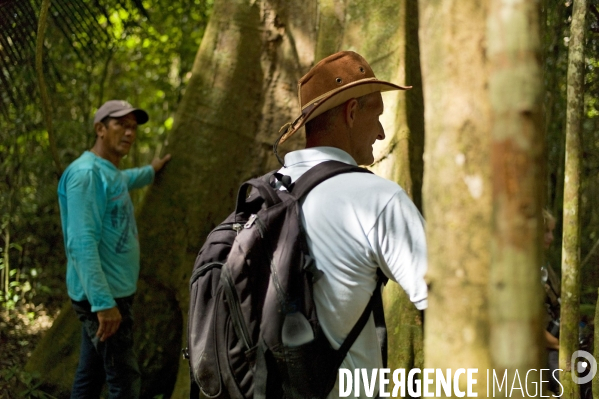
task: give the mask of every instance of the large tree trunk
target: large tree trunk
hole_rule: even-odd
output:
[[[418,39],[418,9],[416,1],[404,1],[380,1],[374,11],[371,5],[361,4],[361,18],[351,18],[352,24],[347,25],[343,48],[354,48],[372,62],[378,78],[414,87],[406,92],[395,92],[384,94],[385,108],[384,121],[386,138],[375,145],[375,163],[372,168],[374,172],[401,185],[414,201],[420,210],[423,168],[424,134],[424,115]],[[415,367],[422,368],[424,360],[423,345],[423,328],[421,315],[398,284],[389,283],[384,290],[385,315],[388,328],[388,367],[392,369],[411,369]],[[358,31],[369,40],[354,44],[350,41]],[[392,382],[389,391],[393,389]],[[380,50],[388,49],[385,53]]]
[[[425,367],[441,369],[477,368],[475,390],[479,397],[486,397],[486,379],[484,374],[491,364],[489,349],[488,290],[491,232],[491,170],[490,166],[491,122],[489,105],[488,76],[485,42],[488,1],[464,1],[456,0],[436,1],[420,0],[420,38],[426,132],[424,185],[423,189],[424,209],[427,220],[427,234],[429,253],[429,307],[426,314],[425,333]],[[466,392],[466,377],[460,379],[460,390]]]
[[[514,381],[515,375],[526,376],[529,370],[539,370],[545,350],[542,333],[542,295],[539,270],[542,263],[541,245],[543,224],[541,217],[543,186],[543,136],[541,132],[541,82],[539,29],[537,3],[532,0],[519,1],[491,0],[487,26],[487,51],[489,62],[489,90],[492,132],[493,222],[492,256],[489,291],[490,348],[493,370],[502,376],[507,369],[507,381]],[[539,396],[538,385],[540,374],[526,380],[526,392]],[[524,392],[515,389],[514,394],[524,397]]]
[[[580,282],[580,177],[581,155],[581,141],[584,95],[584,37],[585,17],[587,6],[586,0],[575,0],[573,4],[571,31],[569,43],[569,54],[567,96],[566,151],[563,218],[561,308],[559,367],[564,370],[560,373],[560,380],[564,387],[564,398],[569,399],[579,398],[579,387],[572,379],[575,365],[571,364],[571,356],[578,348],[579,322]]]
[[[316,10],[316,2],[223,1],[215,3],[215,8],[194,65],[192,78],[176,117],[169,150],[176,154],[162,184],[156,185],[149,194],[143,212],[146,216],[141,242],[153,250],[144,252],[144,267],[148,270],[156,269],[164,274],[160,279],[178,292],[179,305],[186,324],[188,307],[188,282],[195,257],[209,231],[233,209],[236,190],[243,180],[277,167],[277,163],[271,152],[271,146],[277,136],[279,127],[293,118],[299,107],[296,100],[296,82],[313,64]],[[188,398],[189,372],[187,361],[179,362],[179,372],[173,398]],[[295,149],[302,145],[300,136],[284,148]],[[174,266],[171,270],[160,266],[166,259]],[[174,240],[163,241],[165,237],[179,237]],[[183,343],[187,342],[186,331],[183,331]]]
[[[423,166],[422,158],[424,143],[424,116],[418,42],[418,12],[417,3],[413,1],[382,0],[375,3],[353,2],[344,3],[337,1],[320,1],[321,10],[316,55],[317,60],[343,49],[355,50],[369,61],[378,78],[415,87],[411,91],[384,93],[385,110],[383,122],[387,138],[375,146],[375,162],[372,168],[374,172],[400,184],[413,199],[420,209]],[[397,284],[389,283],[384,291],[385,315],[387,320],[389,365],[391,369],[421,367],[423,362],[423,334],[420,314]]]
[[[153,349],[140,357],[142,369],[154,371],[144,375],[144,397],[150,397],[162,393],[177,398],[188,397],[189,371],[187,362],[180,359],[179,352],[186,342],[186,324],[189,298],[188,283],[195,257],[209,231],[233,209],[237,186],[247,178],[261,174],[279,166],[271,150],[280,126],[294,118],[299,111],[297,100],[297,81],[321,58],[342,49],[353,49],[364,55],[371,63],[379,78],[416,86],[408,95],[401,93],[385,96],[387,140],[377,149],[377,172],[398,182],[419,202],[422,173],[423,122],[418,53],[415,2],[388,0],[366,6],[359,1],[336,2],[330,1],[232,0],[215,2],[214,10],[193,67],[192,76],[176,115],[166,151],[174,157],[149,190],[138,218],[142,256],[142,274],[136,308],[140,336],[136,344],[138,351]],[[411,367],[422,355],[421,322],[414,308],[396,286],[386,289],[392,367]],[[56,324],[34,354],[30,367],[52,375],[59,372],[53,359],[48,356],[53,332],[68,328],[73,338],[61,344],[60,351],[69,346],[70,363],[59,367],[65,379],[57,385],[68,390],[76,361],[78,322],[67,312]],[[283,153],[303,146],[303,135],[297,135],[282,147]],[[159,389],[148,387],[151,380],[164,382]],[[147,311],[153,304],[161,304],[162,310]]]

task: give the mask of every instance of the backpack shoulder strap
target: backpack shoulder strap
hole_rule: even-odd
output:
[[[371,313],[373,313],[375,318],[375,324],[377,328],[377,335],[381,335],[378,330],[382,328],[384,336],[378,336],[383,358],[383,366],[387,368],[387,344],[386,329],[382,304],[382,285],[388,281],[388,278],[378,268],[377,272],[378,276],[378,280],[372,296],[362,314],[338,350],[339,358],[342,362],[349,350],[367,323]]]
[[[337,352],[339,361],[339,366],[362,331],[367,323],[371,313],[374,314],[376,327],[383,358],[384,367],[386,367],[387,353],[387,344],[386,329],[382,304],[382,285],[389,281],[379,268],[377,269],[378,280],[372,296],[362,314],[350,332]],[[295,198],[300,198],[308,194],[315,186],[332,177],[340,174],[356,172],[361,173],[373,173],[365,168],[333,160],[323,162],[315,166],[305,173],[295,182],[291,186],[291,191]]]
[[[291,191],[294,197],[298,199],[308,194],[316,186],[326,180],[334,176],[341,174],[354,172],[367,173],[373,173],[368,170],[354,165],[348,164],[338,161],[331,160],[323,162],[313,167],[302,175],[299,179],[291,185]]]

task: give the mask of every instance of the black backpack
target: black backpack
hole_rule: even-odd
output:
[[[191,379],[191,397],[224,398],[325,398],[334,386],[339,368],[348,351],[366,323],[374,307],[378,330],[385,320],[380,321],[382,314],[381,286],[386,280],[381,273],[373,296],[360,318],[338,351],[333,349],[322,331],[316,314],[312,291],[313,283],[320,275],[309,255],[300,219],[300,199],[321,182],[338,174],[354,172],[370,172],[365,169],[335,161],[327,161],[312,168],[291,185],[288,177],[272,172],[260,178],[249,180],[240,187],[235,211],[209,234],[196,259],[190,282],[190,303],[188,325],[188,346],[186,355],[189,359]],[[291,319],[300,318],[309,322],[313,339],[298,346],[285,345],[282,331],[286,315]],[[278,179],[289,191],[278,191],[273,188]],[[286,331],[295,333],[299,331],[296,324],[290,331],[288,323]]]

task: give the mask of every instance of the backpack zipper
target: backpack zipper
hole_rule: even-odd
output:
[[[190,288],[196,281],[199,277],[207,271],[215,267],[222,267],[223,263],[221,262],[210,262],[204,265],[203,265],[194,271],[193,272],[190,279]]]
[[[229,271],[227,267],[223,267],[221,274],[221,278],[227,299],[228,299],[229,309],[235,330],[238,336],[243,342],[248,351],[252,346],[251,343],[250,335],[245,322],[243,318],[238,297],[233,284]]]
[[[265,227],[263,223],[258,217],[258,215],[254,214],[252,214],[245,225],[244,224],[244,228],[248,229],[252,227],[255,223],[256,224],[259,234],[261,238],[264,238],[264,235]]]
[[[244,226],[244,228],[248,229],[252,227],[253,223],[256,221],[257,217],[257,215],[255,214],[251,214],[250,217],[247,222]]]
[[[244,226],[240,223],[222,223],[216,227],[211,231],[207,237],[207,238],[215,232],[220,231],[229,230],[233,230],[237,232],[238,233],[243,227]]]

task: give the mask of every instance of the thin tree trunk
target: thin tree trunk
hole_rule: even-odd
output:
[[[579,397],[579,386],[573,381],[572,376],[574,366],[571,362],[571,355],[578,349],[580,286],[580,178],[581,156],[581,140],[584,97],[584,38],[585,16],[587,8],[587,0],[574,0],[569,44],[567,98],[566,147],[563,225],[562,267],[560,344],[559,363],[561,369],[560,380],[564,387],[563,399],[573,399]]]
[[[429,307],[426,314],[425,331],[425,367],[442,369],[477,368],[475,389],[479,397],[486,396],[485,370],[490,369],[488,303],[488,282],[490,259],[491,223],[490,144],[491,134],[485,37],[488,1],[435,1],[421,0],[419,4],[421,65],[424,85],[424,100],[426,135],[424,160],[426,167],[423,186],[424,212],[426,216],[429,260]],[[459,390],[466,391],[466,377],[459,380]]]
[[[542,263],[542,220],[541,216],[543,188],[543,139],[541,129],[541,81],[539,29],[537,3],[532,0],[513,1],[491,0],[487,24],[487,52],[489,60],[489,94],[492,120],[493,216],[492,260],[490,269],[489,294],[490,346],[493,370],[502,375],[507,370],[507,381],[512,382],[517,374],[524,377],[531,370],[539,370],[545,352],[542,331],[542,297],[539,268]],[[537,397],[540,374],[525,379],[526,391],[512,390],[505,397],[526,397],[525,391]]]

